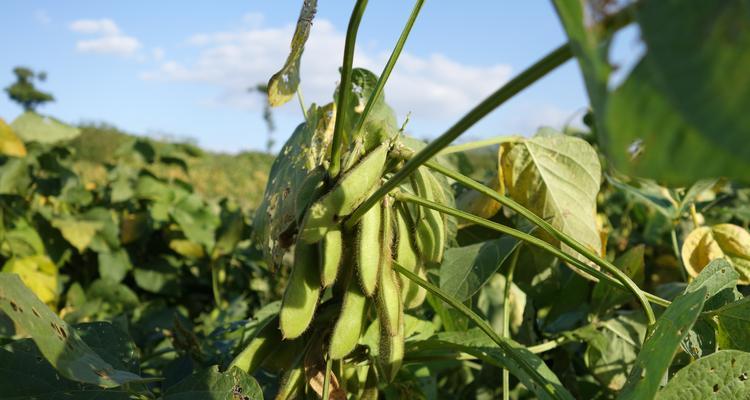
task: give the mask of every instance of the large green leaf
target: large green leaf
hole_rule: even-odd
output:
[[[103,225],[97,221],[81,220],[70,217],[63,218],[56,218],[51,221],[52,225],[59,230],[65,239],[81,253],[82,253],[88,248],[97,232]]]
[[[582,72],[590,102],[595,114],[599,115],[603,109],[606,98],[608,78],[612,68],[607,61],[607,54],[610,45],[605,39],[606,32],[600,24],[591,23],[591,17],[598,19],[599,15],[590,15],[596,12],[595,7],[586,8],[593,3],[582,0],[553,0],[558,15],[568,36],[570,47],[577,60]]]
[[[750,53],[745,50],[750,47],[750,5],[742,0],[707,2],[696,0],[645,1],[637,10],[637,19],[648,51],[624,83],[610,95],[606,115],[608,153],[618,167],[627,172],[675,183],[689,182],[699,178],[723,176],[747,181],[750,164],[750,149],[745,144],[750,132],[750,74]]]
[[[23,284],[16,274],[0,273],[0,309],[6,313],[9,317],[34,339],[41,352],[62,376],[76,381],[94,384],[104,387],[115,387],[130,382],[138,381],[143,378],[130,372],[116,369],[106,362],[88,346],[70,326],[62,320],[45,305],[27,288]]]
[[[700,273],[697,277],[692,280],[685,290],[689,292],[700,290],[702,288],[706,288],[706,301],[704,305],[704,310],[709,311],[720,307],[741,298],[741,294],[737,292],[736,287],[739,277],[739,275],[728,261],[724,259],[715,259],[708,264]]]
[[[234,367],[223,373],[218,371],[218,365],[208,369],[200,371],[186,378],[168,389],[164,395],[164,400],[263,400],[262,390],[256,381],[246,373],[238,368]]]
[[[718,324],[717,341],[721,349],[735,349],[745,351],[750,351],[750,296],[726,305],[716,311],[716,317]]]
[[[255,236],[268,259],[278,262],[291,245],[297,222],[311,203],[317,198],[325,175],[324,163],[333,132],[332,103],[322,108],[312,105],[308,111],[306,122],[298,126],[280,151],[271,168],[263,199],[255,214],[253,222]]]
[[[446,250],[443,261],[440,267],[440,288],[458,300],[463,302],[473,296],[497,270],[514,250],[519,242],[515,239],[510,237],[503,237],[498,239],[463,247],[453,248]]]
[[[550,223],[565,234],[569,235],[599,255],[602,251],[602,244],[596,221],[596,198],[599,191],[601,176],[601,169],[597,153],[587,142],[579,138],[560,134],[548,128],[543,128],[533,137],[513,144],[509,151],[504,152],[500,160],[508,194],[519,203]],[[585,260],[581,255],[564,245],[563,249]]]
[[[42,143],[54,143],[60,141],[72,139],[80,135],[80,130],[77,128],[64,123],[54,118],[40,115],[34,112],[25,112],[12,122],[11,126],[18,136],[25,141],[36,141]]]
[[[694,324],[702,310],[707,291],[705,287],[700,289],[678,296],[659,318],[651,334],[645,341],[630,373],[626,384],[618,396],[618,400],[635,399],[651,399],[655,396],[663,377],[666,373],[680,344]]]
[[[268,100],[271,106],[279,106],[290,100],[296,92],[300,81],[300,60],[311,29],[314,16],[316,12],[317,0],[305,0],[302,7],[291,43],[291,51],[287,58],[283,67],[271,77],[268,83]]]
[[[105,389],[97,386],[78,383],[61,377],[59,373],[44,359],[42,354],[32,340],[25,339],[14,342],[0,349],[0,389],[1,397],[5,400],[26,400],[30,399],[43,400],[56,400],[60,399],[79,400],[127,400],[131,398],[129,392],[119,389]]]
[[[692,400],[715,399],[745,399],[750,398],[750,386],[747,381],[750,374],[750,353],[732,350],[726,350],[701,358],[678,371],[664,388],[658,392],[658,399],[665,400]]]
[[[434,337],[417,344],[417,348],[430,348],[443,350],[450,349],[470,354],[492,365],[502,368],[506,368],[540,399],[551,399],[550,395],[537,384],[535,379],[509,357],[485,334],[477,328],[465,331],[440,333]],[[516,352],[530,366],[551,385],[558,398],[572,399],[571,395],[562,385],[557,377],[538,356],[528,351],[525,347],[510,339],[504,339]]]

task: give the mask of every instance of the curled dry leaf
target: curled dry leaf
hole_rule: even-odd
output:
[[[692,277],[696,277],[705,266],[714,259],[725,258],[734,268],[740,276],[738,282],[742,284],[750,284],[750,233],[741,227],[731,224],[720,224],[710,227],[700,227],[692,231],[686,239],[682,247],[682,259],[687,271]]]

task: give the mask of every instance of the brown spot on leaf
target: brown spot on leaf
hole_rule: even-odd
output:
[[[32,312],[37,318],[41,318],[40,314],[38,312],[33,306],[32,308]]]

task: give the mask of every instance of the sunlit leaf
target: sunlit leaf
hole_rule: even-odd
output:
[[[43,302],[54,308],[56,307],[58,295],[58,268],[47,256],[41,255],[34,255],[21,258],[12,258],[6,262],[2,269],[2,272],[13,273],[19,275],[24,284]]]
[[[254,379],[246,373],[238,368],[232,368],[225,372],[219,372],[217,365],[191,375],[168,389],[164,395],[164,400],[235,400],[239,399],[256,400],[263,400],[262,389]]]
[[[596,199],[601,182],[601,168],[596,151],[586,142],[579,138],[563,135],[545,127],[534,137],[512,144],[511,148],[501,156],[501,164],[505,183],[509,196],[550,223],[559,230],[577,240],[596,254],[602,251],[601,241],[596,220]],[[562,249],[584,260],[581,255],[564,245]]]
[[[12,122],[11,126],[17,135],[25,141],[36,141],[42,143],[53,143],[65,140],[70,140],[81,134],[79,129],[48,116],[43,116],[34,112],[24,112]]]
[[[745,351],[750,351],[750,296],[726,305],[715,311],[718,324],[717,338],[720,349],[733,349]]]
[[[102,223],[95,221],[79,220],[71,218],[58,218],[51,221],[55,228],[59,229],[65,239],[77,249],[81,253],[89,247],[97,231],[103,227]]]
[[[725,350],[699,359],[681,369],[670,379],[668,384],[663,389],[659,391],[656,398],[664,400],[700,400],[712,398],[719,399],[742,399],[750,397],[750,385],[746,384],[750,374],[750,353],[732,350]]]
[[[24,157],[26,154],[26,148],[23,143],[16,134],[15,134],[10,126],[6,124],[4,120],[0,117],[0,155],[19,157]]]
[[[46,359],[55,366],[56,370],[63,376],[76,381],[98,385],[104,387],[115,387],[126,383],[142,380],[139,376],[130,372],[115,369],[92,350],[71,328],[36,297],[22,282],[17,275],[4,273],[0,273],[0,308],[17,324],[32,337]]]
[[[684,241],[682,248],[682,260],[689,274],[694,277],[713,260],[723,258],[729,262],[739,275],[738,280],[740,284],[750,284],[750,232],[736,225],[724,223],[709,227],[700,227],[693,230]]]
[[[271,106],[279,106],[290,100],[295,94],[300,82],[300,62],[303,51],[311,29],[317,6],[317,0],[305,0],[302,7],[291,43],[291,50],[282,69],[273,75],[269,81],[268,85],[268,100]]]
[[[667,371],[680,344],[694,324],[702,310],[707,290],[701,287],[698,291],[688,292],[676,298],[658,319],[653,331],[644,343],[632,369],[629,374],[627,382],[618,396],[619,400],[632,399],[649,399],[654,398],[664,375]]]

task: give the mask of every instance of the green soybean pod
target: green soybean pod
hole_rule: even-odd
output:
[[[400,290],[397,278],[392,268],[393,224],[391,200],[387,197],[383,200],[381,239],[381,259],[379,271],[378,296],[378,313],[381,322],[392,336],[397,333],[400,321],[402,318],[402,307]]]
[[[294,264],[283,298],[280,313],[280,328],[285,339],[292,339],[301,336],[311,323],[318,301],[320,289],[320,280],[317,250],[318,246],[297,241],[295,248]]]
[[[397,204],[395,208],[396,220],[396,249],[395,259],[398,264],[421,277],[425,278],[425,272],[418,255],[413,242],[413,229],[410,225],[410,217],[406,208],[401,204]],[[417,307],[423,303],[426,295],[426,290],[420,286],[407,279],[400,279],[401,285],[401,295],[404,308],[409,309]]]
[[[282,340],[280,332],[272,322],[264,327],[232,361],[226,369],[231,369],[234,365],[251,375],[266,359],[269,355],[274,353],[277,349]]]
[[[359,279],[363,291],[368,297],[373,295],[376,289],[381,262],[381,206],[375,205],[368,210],[363,216],[357,225],[356,248],[356,262]]]
[[[304,398],[304,391],[305,387],[304,376],[304,369],[301,362],[296,366],[285,373],[278,391],[277,395],[275,396],[275,400],[293,400],[301,398]]]
[[[342,233],[340,228],[328,230],[320,244],[321,286],[325,288],[333,284],[336,280],[342,259],[343,249]]]
[[[386,141],[372,151],[349,171],[343,175],[331,191],[310,206],[305,215],[299,237],[307,243],[315,243],[321,240],[327,231],[336,226],[342,218],[351,214],[367,197],[379,183],[385,170],[390,141]]]
[[[395,335],[391,335],[381,321],[379,350],[378,359],[380,367],[389,383],[394,380],[402,364],[404,355],[404,336],[403,317],[399,322],[399,328]]]
[[[367,313],[367,298],[362,292],[354,276],[350,276],[349,283],[345,292],[341,310],[330,339],[329,350],[329,356],[333,359],[342,359],[354,349],[361,335],[365,325]]]

